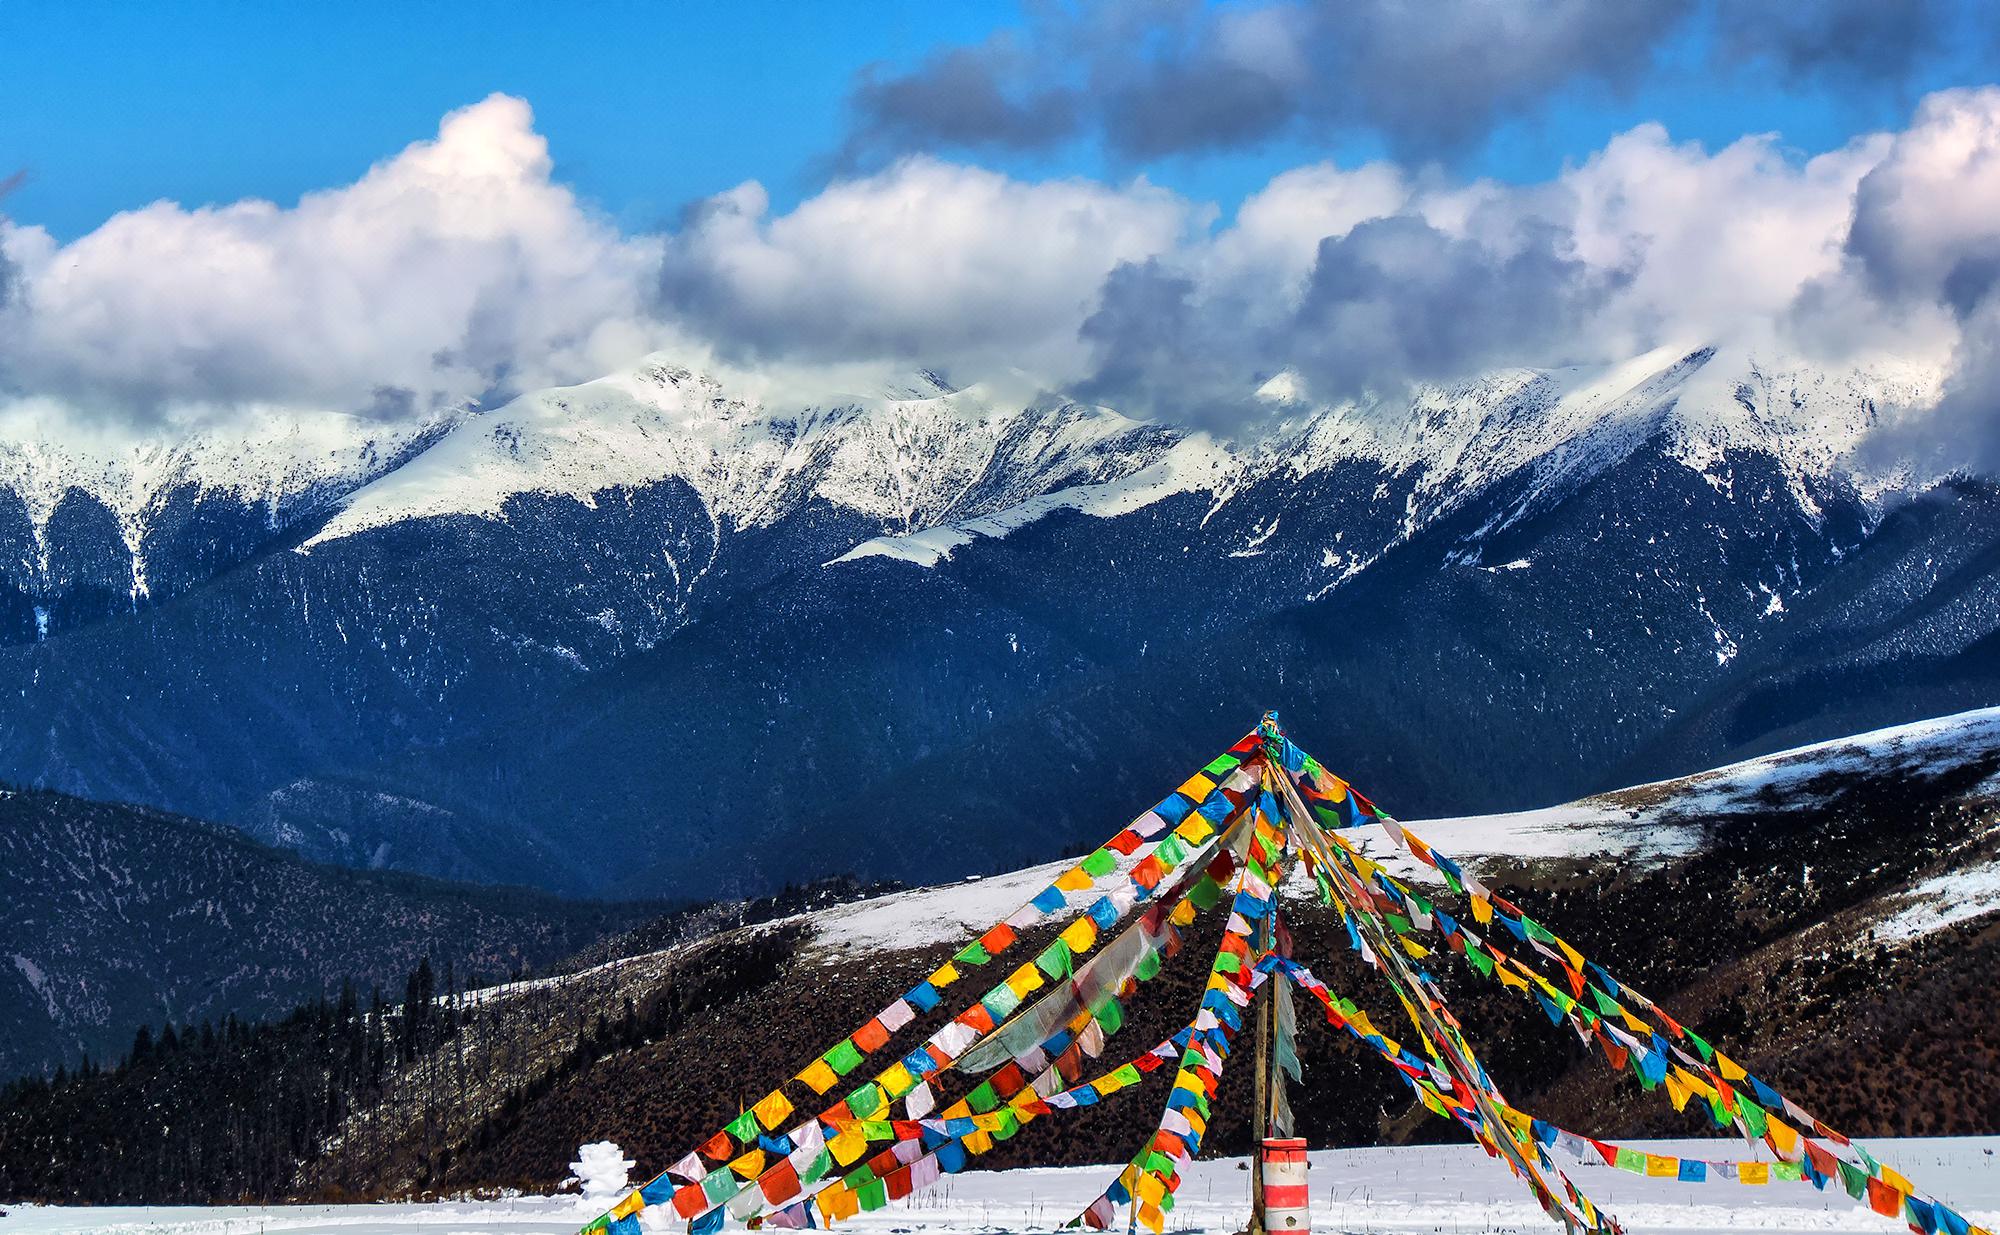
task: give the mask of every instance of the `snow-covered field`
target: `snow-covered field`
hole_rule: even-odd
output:
[[[1559,1231],[1501,1166],[1470,1146],[1320,1151],[1312,1155],[1313,1224],[1321,1232],[1439,1235]],[[419,1205],[234,1208],[16,1208],[0,1224],[3,1235],[368,1235],[506,1232],[530,1235],[571,1231],[588,1217],[576,1196]],[[1796,1182],[1754,1187],[1728,1182],[1687,1184],[1594,1166],[1575,1169],[1573,1179],[1634,1232],[1899,1232],[1908,1228],[1856,1205],[1837,1190],[1823,1194]],[[842,1225],[860,1235],[1053,1231],[1097,1194],[1110,1167],[976,1172],[948,1178],[929,1192]],[[2000,1137],[1887,1140],[1870,1143],[1879,1155],[1989,1229],[2000,1224]],[[1182,1188],[1169,1230],[1226,1234],[1239,1230],[1247,1210],[1248,1177],[1239,1158],[1196,1162]],[[1630,1142],[1714,1158],[1748,1157],[1737,1144],[1716,1141]]]

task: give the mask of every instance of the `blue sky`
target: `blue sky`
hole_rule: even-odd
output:
[[[349,182],[370,164],[433,132],[440,114],[500,90],[529,100],[557,161],[557,175],[631,231],[669,226],[687,202],[755,178],[781,209],[824,184],[848,123],[848,91],[863,65],[905,70],[937,46],[968,45],[1021,21],[1015,5],[839,0],[802,4],[608,4],[545,6],[450,3],[263,6],[199,1],[165,6],[0,3],[0,179],[19,169],[28,177],[0,210],[70,240],[117,211],[165,198],[192,205],[256,196],[289,203],[305,190]],[[1538,181],[1599,148],[1610,135],[1649,119],[1715,147],[1745,133],[1780,131],[1795,149],[1825,151],[1858,132],[1899,127],[1922,94],[1943,86],[2000,79],[1993,39],[1955,38],[1890,81],[1831,80],[1800,88],[1763,67],[1718,71],[1704,59],[1705,26],[1690,22],[1657,50],[1665,69],[1622,91],[1588,83],[1558,90],[1528,118],[1506,121],[1468,149],[1425,152],[1460,173],[1520,182]],[[1080,139],[1035,152],[950,152],[1030,178],[1075,173],[1121,181],[1138,174],[1226,209],[1282,168],[1329,156],[1346,164],[1385,154],[1382,138],[1360,127],[1324,126],[1222,152],[1123,161]]]

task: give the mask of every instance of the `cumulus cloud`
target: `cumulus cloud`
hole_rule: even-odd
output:
[[[1008,365],[1059,371],[1082,354],[1075,331],[1107,274],[1121,262],[1138,261],[1176,247],[1203,212],[1174,195],[1140,182],[1120,189],[1080,179],[1024,183],[991,171],[917,157],[870,176],[834,184],[786,214],[772,216],[764,190],[754,182],[702,203],[667,244],[660,285],[660,312],[703,336],[732,358],[822,361],[906,358],[944,366]]]
[[[1939,405],[1893,424],[1877,444],[1880,451],[1990,470],[2000,468],[2000,87],[1943,91],[1924,99],[1911,126],[1897,135],[1857,185],[1840,268],[1817,281],[1792,314],[1801,332],[1839,348],[1859,336],[1949,340],[1950,372]]]
[[[414,144],[346,187],[311,193],[289,208],[261,200],[190,209],[166,201],[119,215],[75,242],[60,246],[39,229],[0,223],[0,253],[15,270],[16,293],[0,315],[0,387],[63,398],[74,407],[144,414],[182,405],[262,401],[364,410],[372,406],[432,406],[474,399],[508,387],[589,377],[629,354],[649,330],[643,309],[659,245],[622,236],[551,179],[551,158],[524,101],[498,95],[444,117],[436,139]]]
[[[969,46],[943,49],[903,73],[875,66],[859,75],[850,99],[852,126],[843,154],[850,161],[914,151],[1052,148],[1085,137],[1130,160],[1233,149],[1279,137],[1310,143],[1332,141],[1360,128],[1379,134],[1405,160],[1425,161],[1469,147],[1507,121],[1534,114],[1553,95],[1570,89],[1619,90],[1652,76],[1665,43],[1678,39],[1713,49],[1705,69],[1718,84],[1739,72],[1774,72],[1795,87],[1830,82],[1847,91],[1880,84],[1896,89],[1917,62],[1952,35],[1962,0],[1831,0],[1803,5],[1790,0],[1436,0],[1233,0],[1114,0],[1099,5],[1031,5],[1023,29]],[[1671,71],[1690,72],[1684,51]]]
[[[1712,152],[1648,124],[1630,131],[1550,183],[1524,186],[1431,182],[1380,163],[1346,171],[1322,165],[1286,173],[1244,204],[1232,226],[1199,243],[1119,273],[1084,326],[1097,366],[1084,387],[1107,401],[1171,416],[1198,416],[1210,405],[1246,406],[1249,391],[1278,371],[1290,371],[1317,400],[1394,393],[1413,382],[1449,380],[1500,365],[1548,365],[1621,359],[1657,346],[1770,336],[1805,288],[1843,267],[1843,244],[1859,181],[1884,156],[1887,138],[1870,138],[1809,160],[1790,159],[1772,137],[1747,138]]]

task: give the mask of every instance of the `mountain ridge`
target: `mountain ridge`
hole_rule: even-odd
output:
[[[1062,844],[1100,802],[1053,801],[1033,784],[1005,802],[982,765],[1030,762],[1124,691],[1137,712],[1100,750],[1141,773],[1176,732],[1272,705],[1328,708],[1340,736],[1429,812],[1564,798],[1757,748],[1761,680],[1845,637],[1849,657],[1896,666],[1926,654],[1924,607],[1988,595],[2000,569],[1982,481],[1933,488],[1846,462],[1891,408],[1929,396],[1936,376],[1909,366],[1828,373],[1728,346],[1663,349],[1618,365],[1557,371],[1507,370],[1396,400],[1304,408],[1269,388],[1270,423],[1233,439],[1134,419],[1018,385],[955,387],[935,375],[848,382],[839,396],[746,379],[735,385],[656,358],[625,373],[456,417],[397,466],[318,503],[275,533],[264,527],[220,568],[174,595],[68,621],[40,582],[16,595],[59,616],[0,645],[0,685],[20,702],[0,723],[0,771],[23,781],[219,817],[328,861],[603,892],[579,842],[610,835],[634,852],[614,892],[644,895],[682,845],[711,855],[699,893],[743,894],[816,874],[805,856],[861,818],[918,810],[977,818],[960,860],[1012,864],[1028,845]],[[1892,682],[1856,702],[1822,676],[1765,729],[1801,739],[1995,700],[1983,672],[1955,686]],[[756,787],[760,844],[712,828],[695,805]],[[1857,626],[1826,597],[1869,594],[1878,581],[1894,612]],[[1924,579],[1901,562],[1920,552],[1964,561],[1964,579]],[[881,854],[863,876],[934,877],[946,870]],[[76,551],[117,577],[115,538],[76,535]],[[1958,619],[1969,647],[2000,624],[1975,612]]]

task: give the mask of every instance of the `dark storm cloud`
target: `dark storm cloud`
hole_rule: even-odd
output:
[[[1793,0],[1732,0],[1717,7],[1716,38],[1718,52],[1727,60],[1741,63],[1768,62],[1794,83],[1817,77],[1895,79],[1906,73],[1922,55],[1937,48],[1952,32],[1954,15],[1948,0],[1815,0],[1810,4]]]
[[[905,74],[874,66],[859,78],[851,100],[854,124],[844,152],[848,161],[932,149],[1046,149],[1088,134],[1130,160],[1235,148],[1274,138],[1329,142],[1358,128],[1379,133],[1404,158],[1429,159],[1465,148],[1511,118],[1532,113],[1547,97],[1572,86],[1620,89],[1650,75],[1658,47],[1695,21],[1711,22],[1718,69],[1770,64],[1793,83],[1817,77],[1898,81],[1949,29],[1950,0],[1837,0],[1808,4],[1772,0],[1433,0],[1289,0],[1261,5],[1200,3],[1196,0],[1119,0],[1096,6],[1039,5],[1020,34],[939,51]]]
[[[885,73],[879,65],[861,71],[851,101],[856,112],[871,119],[868,146],[921,147],[935,142],[971,148],[1028,149],[1047,145],[1072,136],[1079,123],[1077,96],[1067,88],[1035,84],[1010,41],[1000,40],[977,47],[947,49],[929,57],[913,71],[899,75]]]
[[[1413,214],[1364,221],[1345,235],[1322,240],[1311,275],[1296,307],[1260,321],[1255,307],[1227,295],[1206,299],[1191,279],[1154,263],[1122,267],[1107,280],[1098,306],[1080,333],[1095,350],[1096,372],[1083,389],[1088,396],[1119,406],[1225,429],[1255,414],[1249,392],[1281,369],[1297,373],[1315,400],[1398,393],[1414,382],[1451,379],[1495,365],[1564,363],[1573,341],[1587,336],[1586,321],[1624,284],[1624,275],[1569,258],[1567,233],[1547,224],[1526,223],[1500,248],[1446,234]]]

